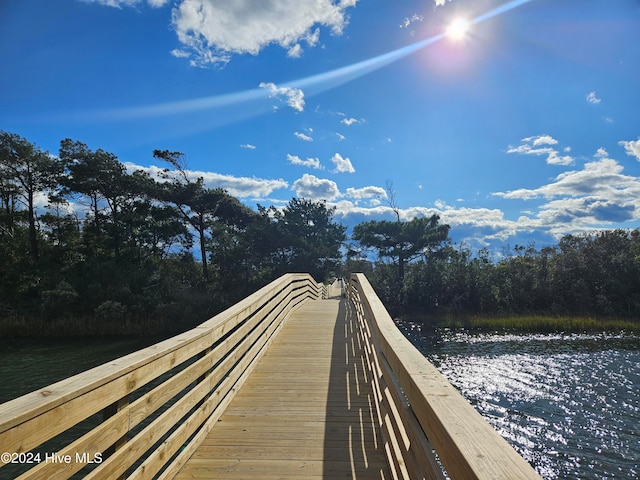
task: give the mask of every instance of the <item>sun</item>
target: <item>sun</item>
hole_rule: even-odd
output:
[[[466,19],[462,18],[456,18],[448,27],[446,31],[446,36],[455,41],[459,41],[465,38],[469,28],[469,23]]]

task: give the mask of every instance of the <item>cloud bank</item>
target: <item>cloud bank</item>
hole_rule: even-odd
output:
[[[517,216],[508,218],[503,209],[479,206],[449,205],[437,199],[431,206],[412,206],[399,209],[401,220],[409,220],[415,217],[439,215],[442,222],[450,225],[457,240],[478,247],[487,246],[498,249],[505,242],[523,242],[542,239],[548,243],[556,241],[563,235],[609,227],[640,219],[640,178],[625,173],[623,165],[610,157],[605,148],[599,148],[590,160],[579,168],[573,168],[557,175],[548,182],[535,188],[519,188],[502,192],[493,192],[491,196],[515,202],[525,202],[531,204]],[[207,186],[225,188],[231,194],[241,199],[254,201],[267,199],[274,204],[285,203],[290,199],[286,191],[293,191],[294,196],[315,201],[323,200],[336,208],[336,220],[350,226],[371,219],[396,219],[390,206],[384,204],[388,192],[380,186],[345,187],[343,191],[335,181],[305,173],[290,185],[286,180],[240,177],[200,171],[188,171],[192,178],[202,177]],[[323,170],[319,159],[313,157],[304,159],[288,153],[287,158],[289,164]],[[524,139],[531,149],[557,146],[557,141],[548,135]],[[143,169],[158,179],[161,167],[142,167],[127,163],[128,170]],[[331,161],[347,171],[351,162],[336,153]],[[640,145],[639,140],[619,143],[632,152]]]
[[[189,178],[193,179],[202,178],[206,187],[211,188],[222,188],[228,191],[228,193],[239,198],[262,198],[267,197],[277,190],[286,188],[290,185],[284,179],[265,179],[254,177],[240,177],[212,172],[193,170],[187,170],[186,172]],[[161,174],[165,169],[155,166],[144,167],[127,161],[125,164],[127,171],[132,172],[136,170],[142,170],[158,181],[167,181]]]

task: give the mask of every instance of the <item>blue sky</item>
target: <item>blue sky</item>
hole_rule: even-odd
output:
[[[640,1],[634,0],[178,0],[3,0],[0,4],[0,129],[21,135],[54,155],[65,137],[111,152],[132,168],[163,169],[151,156],[154,148],[183,152],[194,177],[203,176],[210,187],[222,186],[249,205],[284,205],[294,196],[326,201],[337,208],[337,220],[348,226],[370,219],[392,219],[385,190],[390,181],[404,219],[436,213],[450,226],[452,240],[500,251],[502,244],[553,245],[563,234],[607,228],[640,227]],[[446,34],[455,18],[467,19],[468,27],[459,39]]]

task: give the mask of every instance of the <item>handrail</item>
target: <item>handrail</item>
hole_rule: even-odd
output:
[[[365,276],[361,274],[352,274],[347,290],[349,313],[357,316],[361,339],[365,346],[366,360],[372,373],[378,422],[383,434],[389,465],[395,471],[394,478],[415,479],[443,479],[443,469],[451,479],[483,479],[492,480],[541,479],[536,472],[482,417],[405,337],[396,326]]]
[[[205,437],[249,374],[290,312],[307,300],[326,297],[326,286],[318,284],[307,274],[286,274],[218,315],[189,331],[0,405],[0,452],[11,452],[19,463],[32,463],[18,478],[39,479],[67,478],[79,471],[88,478],[114,479],[126,475],[133,479],[171,478]],[[52,454],[46,442],[62,433],[68,435],[74,430],[81,431]],[[3,456],[0,467],[7,465]]]

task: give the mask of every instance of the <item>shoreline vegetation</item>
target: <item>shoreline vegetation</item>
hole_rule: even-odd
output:
[[[483,332],[489,331],[504,332],[539,333],[593,333],[598,332],[636,334],[640,334],[640,320],[613,318],[603,318],[572,316],[524,315],[485,316],[475,315],[448,315],[439,317],[423,316],[408,316],[401,319],[404,321],[420,325],[427,329],[444,328]]]
[[[409,315],[399,317],[396,321],[412,323],[427,329],[445,328],[481,332],[491,331],[509,333],[593,333],[597,332],[635,334],[640,334],[640,320],[570,316],[526,315],[460,315],[426,316]],[[6,317],[0,320],[0,339],[76,338],[115,337],[142,337],[151,336],[168,338],[195,327],[201,322],[180,325],[172,324],[164,319],[129,319],[125,321],[115,320],[98,322],[93,318],[79,318],[53,320]]]

